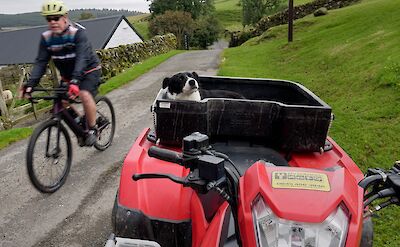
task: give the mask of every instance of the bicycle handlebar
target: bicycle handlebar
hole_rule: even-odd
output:
[[[66,88],[43,88],[36,87],[32,88],[32,91],[36,91],[49,92],[64,93],[68,92],[68,89]]]
[[[65,94],[69,91],[68,90],[67,88],[44,88],[34,87],[32,90],[32,92],[38,91],[36,92],[53,92],[56,94],[48,96],[33,96],[28,99],[32,102],[30,103],[38,103],[37,99],[38,100],[42,99],[45,100],[52,100],[59,99],[60,97],[60,95]],[[81,101],[79,100],[69,99],[68,98],[64,99],[69,101],[69,103],[81,103]]]

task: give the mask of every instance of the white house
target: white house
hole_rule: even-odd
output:
[[[127,20],[124,16],[113,16],[109,17],[99,18],[80,21],[76,24],[85,30],[94,50],[110,48],[143,41],[143,38]],[[0,54],[0,65],[25,64],[30,64],[34,63],[38,50],[41,33],[47,30],[47,26],[36,27],[0,32],[0,45],[1,49]]]

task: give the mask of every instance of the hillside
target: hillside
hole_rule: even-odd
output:
[[[239,30],[243,30],[242,21],[242,7],[239,0],[215,0],[214,3],[215,3],[216,15],[219,20],[223,25],[224,29],[232,31]],[[281,0],[280,6],[276,11],[280,11],[287,8],[288,2],[287,0]],[[299,5],[307,3],[313,0],[294,0],[294,5]]]
[[[242,24],[242,6],[239,4],[239,0],[215,0],[215,3],[216,15],[219,20],[222,24],[225,30],[241,30]]]
[[[150,39],[150,36],[148,26],[148,19],[150,18],[150,14],[148,13],[144,13],[146,14],[142,14],[133,16],[127,16],[128,21],[134,26],[137,31],[141,34],[145,41]]]
[[[222,66],[218,74],[228,76],[279,78],[299,81],[313,91],[331,106],[336,117],[329,134],[347,151],[364,172],[369,167],[391,167],[394,161],[400,159],[400,28],[400,9],[399,1],[387,0],[363,0],[359,4],[329,12],[327,16],[319,17],[309,16],[295,22],[294,43],[287,44],[287,25],[276,27],[238,47],[225,50]],[[400,239],[397,233],[400,223],[397,219],[400,212],[400,208],[391,208],[381,213],[376,222],[374,246],[400,246]]]
[[[5,14],[0,14],[0,28],[5,27],[18,27],[35,26],[46,25],[45,21],[39,12],[31,12],[33,13],[13,14],[15,15]],[[100,9],[78,9],[69,11],[69,15],[73,21],[78,20],[82,12],[90,13],[96,17],[103,17],[117,15],[121,15],[130,16],[142,14],[140,12],[124,10]]]

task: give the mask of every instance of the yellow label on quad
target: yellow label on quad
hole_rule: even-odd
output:
[[[328,178],[326,174],[318,173],[304,172],[282,171],[273,171],[272,174],[272,187],[274,188],[297,189],[301,189],[323,191],[330,191],[330,186]]]

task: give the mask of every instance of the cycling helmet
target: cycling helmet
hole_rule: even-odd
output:
[[[65,15],[68,11],[67,7],[65,6],[64,2],[63,2],[59,0],[48,0],[50,1],[46,1],[42,6],[42,16],[61,15]]]

